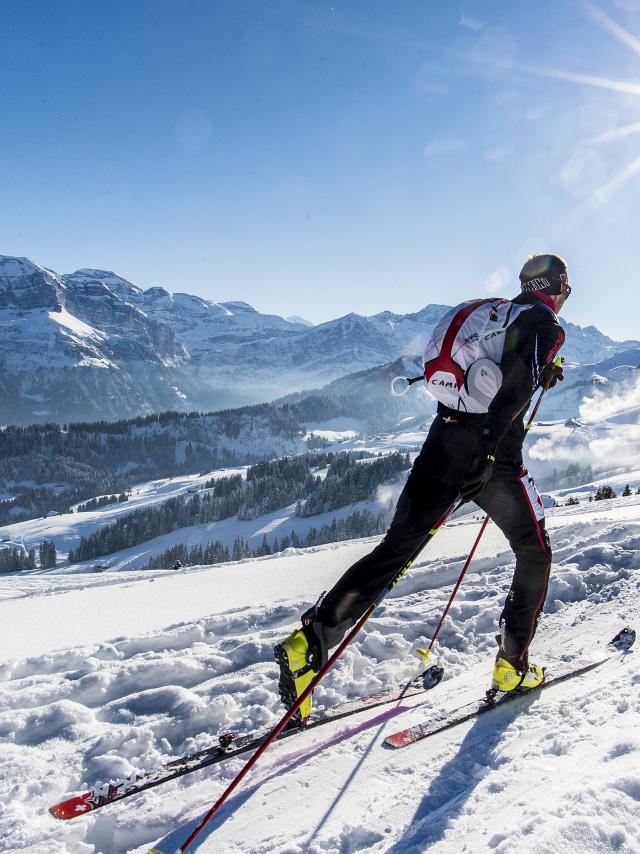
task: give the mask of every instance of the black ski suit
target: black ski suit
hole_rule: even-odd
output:
[[[468,414],[450,409],[441,404],[399,499],[390,528],[379,545],[349,568],[323,599],[309,627],[320,642],[322,660],[326,658],[327,650],[337,644],[402,567],[415,560],[429,538],[429,532],[458,496],[465,472],[474,455],[479,435],[487,430],[498,445],[492,477],[475,500],[505,534],[516,557],[515,573],[500,619],[502,653],[520,667],[526,667],[528,650],[545,600],[551,563],[551,549],[545,525],[543,506],[532,479],[523,466],[524,413],[539,382],[541,370],[551,362],[565,338],[555,314],[536,296],[523,294],[512,302],[531,304],[532,308],[521,313],[507,330],[501,366],[503,382],[486,415]]]

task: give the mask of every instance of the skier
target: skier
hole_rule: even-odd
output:
[[[529,256],[520,273],[521,293],[512,301],[500,299],[479,300],[454,308],[435,329],[425,357],[425,379],[438,400],[437,413],[399,499],[388,533],[372,551],[350,567],[325,596],[301,616],[302,626],[274,647],[280,669],[279,692],[284,705],[290,708],[328,658],[329,648],[336,646],[403,566],[408,568],[429,538],[431,529],[456,500],[473,501],[490,516],[506,536],[516,556],[515,574],[499,620],[500,630],[492,683],[499,691],[534,687],[544,680],[543,668],[528,662],[528,652],[546,596],[552,556],[542,502],[523,463],[524,415],[536,387],[550,388],[563,378],[563,368],[552,362],[565,337],[556,317],[570,293],[566,262],[555,254]],[[311,696],[305,700],[295,718],[302,724],[311,713]]]

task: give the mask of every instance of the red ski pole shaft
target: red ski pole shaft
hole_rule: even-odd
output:
[[[374,611],[404,574],[413,561],[415,555],[399,571],[365,612],[360,619],[329,658],[294,704],[290,707],[253,755],[202,819],[178,850],[176,854],[184,854],[235,789],[293,717],[303,703],[317,686],[344,651],[351,643]],[[433,537],[457,508],[460,504],[456,498],[429,533],[429,540]]]
[[[375,607],[374,603],[365,613],[321,669],[295,703],[286,713],[223,793],[206,814],[189,837],[178,850],[179,854],[184,854],[189,846],[197,837],[207,824],[276,738],[295,714],[302,703],[310,694],[364,625]]]
[[[437,639],[441,628],[453,602],[473,557],[477,547],[487,526],[490,519],[486,514],[479,532],[466,560],[462,570],[447,604],[442,614],[427,650],[427,656],[431,651]]]

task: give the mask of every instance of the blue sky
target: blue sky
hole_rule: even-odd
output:
[[[323,321],[349,312],[414,311],[430,302],[452,303],[491,292],[513,294],[522,260],[532,251],[551,250],[567,257],[574,293],[564,312],[568,320],[597,326],[617,338],[639,337],[640,65],[640,0],[517,3],[425,0],[207,0],[108,0],[3,0],[0,63],[0,253],[27,256],[63,273],[87,266],[112,269],[144,287],[157,284],[218,300],[243,299],[261,310]]]

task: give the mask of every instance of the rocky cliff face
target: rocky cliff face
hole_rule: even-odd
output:
[[[0,424],[93,419],[112,419],[181,406],[196,391],[186,368],[189,356],[169,327],[153,320],[99,282],[67,280],[22,258],[0,258]]]
[[[0,308],[7,308],[22,311],[45,308],[55,309],[65,303],[66,287],[61,277],[57,274],[47,269],[34,264],[25,258],[19,258],[0,256]]]
[[[172,293],[158,286],[145,290],[107,270],[84,269],[63,276],[23,258],[0,256],[0,425],[52,421],[115,419],[169,409],[206,410],[271,400],[298,390],[313,388],[374,366],[421,353],[432,328],[448,307],[432,304],[413,314],[399,315],[388,311],[369,317],[352,314],[315,326],[258,312],[244,302],[217,303],[184,293]],[[567,323],[566,358],[585,364],[598,362],[640,343],[613,341],[593,327],[584,329]]]

